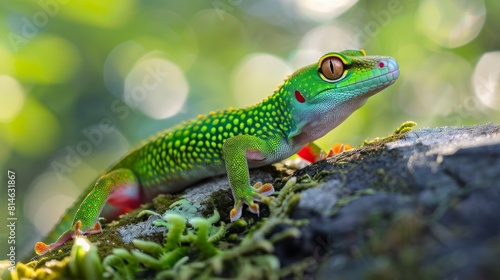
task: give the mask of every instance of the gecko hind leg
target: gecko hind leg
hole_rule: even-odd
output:
[[[120,202],[118,204],[128,203],[131,201],[140,201],[140,194],[137,190],[139,186],[138,179],[131,170],[122,168],[114,170],[106,174],[99,178],[90,192],[81,203],[77,211],[73,220],[73,225],[58,238],[57,241],[49,245],[43,242],[37,242],[35,245],[35,251],[38,255],[42,255],[54,249],[59,247],[78,236],[101,233],[102,229],[99,219],[100,214],[104,206],[110,197],[113,202]]]

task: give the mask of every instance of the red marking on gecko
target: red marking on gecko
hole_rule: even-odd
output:
[[[300,103],[304,103],[305,101],[305,99],[301,93],[297,90],[295,92],[295,96],[298,102],[299,101]]]

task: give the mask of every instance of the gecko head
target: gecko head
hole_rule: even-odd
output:
[[[319,59],[318,63],[307,66],[298,70],[282,85],[288,97],[290,109],[293,113],[296,129],[291,136],[297,135],[305,132],[315,139],[320,137],[328,132],[345,120],[349,115],[364,104],[369,97],[394,83],[399,76],[399,68],[395,59],[385,56],[366,56],[365,51],[345,50],[347,51],[327,53]]]

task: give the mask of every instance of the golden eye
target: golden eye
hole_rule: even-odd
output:
[[[331,80],[336,80],[343,76],[344,70],[344,64],[341,59],[335,56],[324,58],[321,64],[321,72],[326,79]]]

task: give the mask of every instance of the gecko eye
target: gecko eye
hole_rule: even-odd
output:
[[[344,73],[344,64],[341,59],[335,56],[331,56],[326,58],[322,60],[321,65],[320,72],[324,78],[325,78],[330,81],[333,81],[338,79],[342,77]]]

